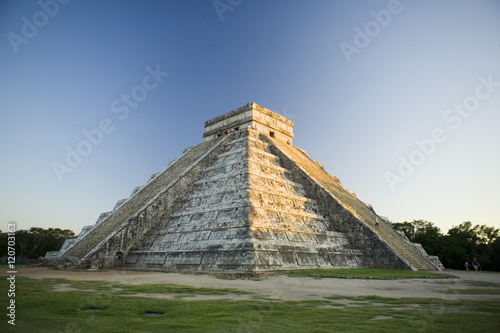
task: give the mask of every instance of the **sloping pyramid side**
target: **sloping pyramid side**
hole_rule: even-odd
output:
[[[221,147],[220,152],[202,172],[200,178],[193,183],[185,196],[178,198],[170,212],[162,217],[157,225],[135,246],[122,252],[125,268],[170,271],[237,271],[241,272],[319,267],[375,267],[408,268],[407,264],[384,242],[372,232],[365,230],[348,230],[356,236],[346,234],[342,224],[350,222],[351,214],[338,204],[334,210],[339,221],[322,215],[317,201],[311,198],[302,184],[295,181],[295,176],[281,165],[280,157],[271,152],[273,146],[252,129],[246,129],[230,135]],[[99,253],[110,255],[118,248],[111,246],[114,242],[108,242],[108,246],[95,251],[95,259]],[[363,249],[364,245],[370,245],[371,249]]]
[[[206,141],[190,148],[185,151],[182,156],[169,165],[164,171],[158,174],[145,186],[131,196],[103,218],[98,221],[95,226],[82,237],[78,237],[77,241],[62,254],[57,262],[62,262],[66,256],[82,260],[88,259],[106,243],[110,241],[114,243],[114,248],[123,248],[128,244],[121,244],[117,238],[118,231],[122,230],[132,222],[138,220],[140,216],[148,215],[146,226],[135,222],[133,228],[128,228],[129,233],[122,234],[122,239],[127,242],[135,242],[142,237],[144,232],[148,230],[155,221],[151,216],[159,216],[169,209],[176,197],[185,190],[187,184],[193,181],[197,176],[196,172],[200,169],[200,164],[206,163],[206,156],[215,151],[226,138],[218,140]],[[101,255],[101,265],[110,266],[114,262],[107,256]],[[160,206],[151,205],[157,198],[161,192],[164,200]]]
[[[378,267],[412,269],[435,269],[424,257],[402,240],[392,228],[384,223],[375,228],[375,213],[341,186],[338,180],[326,173],[318,163],[311,160],[302,150],[251,129],[244,129],[193,147],[155,179],[118,208],[65,253],[98,267],[123,267],[137,269],[172,271],[257,271],[319,267]]]
[[[366,265],[370,267],[397,267],[403,264],[413,270],[436,270],[440,269],[422,255],[419,251],[410,244],[404,241],[403,237],[382,219],[378,217],[380,225],[376,226],[377,214],[344,188],[336,178],[328,174],[320,164],[309,158],[305,152],[283,142],[272,138],[261,133],[259,137],[270,145],[272,153],[280,157],[284,166],[290,170],[294,176],[294,180],[304,185],[306,191],[310,197],[314,198],[320,203],[319,210],[323,215],[328,216],[333,226],[347,235],[351,244],[356,244],[358,248],[365,252]]]
[[[295,181],[293,174],[289,169],[285,168],[279,156],[272,153],[270,145],[260,138],[260,132],[249,129],[249,169],[251,210],[250,215],[252,241],[255,253],[254,260],[254,267],[255,271],[300,269],[307,268],[326,268],[365,267],[366,261],[363,252],[356,248],[355,244],[351,244],[344,233],[334,228],[331,222],[319,212],[318,202],[307,193],[303,185]]]
[[[191,185],[188,193],[176,201],[174,208],[157,226],[150,231],[142,242],[128,252],[124,263],[126,268],[139,269],[177,271],[181,270],[198,271],[228,270],[247,271],[252,265],[253,257],[248,215],[250,209],[247,165],[248,147],[244,131],[231,134],[221,149],[221,153],[213,160],[213,164],[205,167],[200,178]]]

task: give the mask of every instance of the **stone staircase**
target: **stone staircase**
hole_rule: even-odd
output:
[[[363,267],[363,252],[351,247],[345,234],[330,229],[328,220],[319,214],[316,200],[307,197],[302,185],[293,181],[291,172],[280,165],[279,157],[266,151],[268,144],[258,139],[259,132],[246,129],[234,134],[224,145],[223,152],[214,157],[213,163],[202,171],[200,178],[191,185],[191,189],[185,196],[177,198],[172,211],[155,227],[149,231],[143,241],[130,249],[125,260],[125,267],[132,269],[183,271],[264,271],[282,269],[349,267]]]
[[[91,254],[101,242],[105,241],[111,235],[125,222],[132,216],[142,209],[144,209],[144,205],[168,185],[174,181],[192,164],[218,144],[218,140],[211,140],[213,141],[204,142],[190,148],[186,149],[181,157],[174,161],[162,172],[154,175],[147,185],[134,192],[131,197],[120,203],[119,207],[115,207],[112,213],[108,215],[87,233],[73,244],[59,259],[60,261],[66,257],[73,257],[79,260]]]
[[[360,250],[352,247],[344,233],[332,229],[328,220],[320,214],[317,201],[308,196],[302,185],[294,181],[292,172],[281,164],[280,158],[269,150],[268,143],[259,139],[259,132],[249,129],[249,153],[248,162],[250,193],[250,199],[252,210],[250,217],[253,244],[255,251],[255,265],[257,270],[312,268],[332,268],[363,267],[364,263],[363,254]]]
[[[250,271],[253,265],[252,258],[249,254],[252,250],[249,229],[248,215],[249,207],[246,157],[248,153],[246,136],[242,133],[231,134],[221,148],[221,152],[212,158],[212,163],[204,167],[198,180],[194,181],[185,195],[177,197],[172,210],[154,228],[147,232],[145,239],[130,250],[125,261],[125,268],[136,269],[181,271],[225,271],[229,270]]]
[[[417,271],[428,270],[439,270],[430,262],[417,250],[410,244],[404,240],[402,236],[397,233],[388,223],[384,221],[379,218],[379,227],[376,226],[372,229],[399,254],[408,261],[412,269]]]
[[[69,260],[96,267],[123,267],[132,269],[170,271],[225,271],[248,272],[288,269],[343,267],[377,267],[420,270],[437,270],[436,266],[399,234],[369,206],[360,201],[354,193],[344,188],[337,178],[330,175],[324,170],[322,164],[310,159],[305,151],[293,146],[293,122],[254,103],[249,104],[205,122],[204,142],[184,150],[182,156],[170,163],[164,171],[153,175],[145,186],[137,187],[129,198],[118,201],[113,211],[101,214],[95,225],[85,228],[77,238],[65,244],[62,250],[49,254],[56,264]]]
[[[289,164],[299,169],[311,179],[315,181],[317,185],[326,191],[336,201],[374,233],[378,235],[382,241],[389,245],[413,270],[438,270],[438,267],[433,264],[411,245],[406,242],[396,231],[381,218],[369,207],[358,199],[351,193],[341,185],[337,178],[331,176],[323,169],[322,165],[310,159],[304,151],[286,143],[272,138],[265,134],[261,134],[263,140],[270,143],[275,149],[275,153],[285,159],[287,159]],[[379,222],[379,226],[376,226],[376,221],[377,217]]]

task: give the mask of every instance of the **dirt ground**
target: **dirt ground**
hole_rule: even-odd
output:
[[[142,284],[170,284],[210,288],[232,288],[252,292],[265,297],[284,300],[315,300],[334,295],[343,296],[356,296],[373,295],[396,298],[407,297],[439,298],[445,300],[473,299],[478,300],[493,300],[500,301],[500,295],[472,294],[445,293],[441,291],[461,289],[482,288],[470,285],[467,281],[482,281],[500,284],[500,274],[480,272],[478,275],[473,272],[457,271],[447,271],[442,273],[456,276],[451,278],[441,279],[398,279],[390,280],[325,278],[321,279],[292,277],[281,275],[262,276],[258,278],[227,280],[210,275],[134,271],[122,270],[88,271],[53,270],[48,268],[32,267],[18,268],[18,276],[24,276],[37,279],[50,278],[62,278],[70,280],[93,280],[110,281],[133,285]],[[215,297],[209,295],[205,296],[200,296],[195,299]],[[244,295],[235,295],[235,298],[244,298]]]

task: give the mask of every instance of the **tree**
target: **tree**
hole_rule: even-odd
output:
[[[438,234],[440,233],[440,229],[435,226],[433,222],[422,220],[414,220],[410,222],[405,221],[401,223],[397,222],[392,224],[393,228],[396,230],[402,231],[407,237],[411,242],[416,242],[421,243],[415,240],[418,235],[423,235],[429,232],[429,235],[437,233]],[[422,236],[420,236],[419,240],[423,240]]]
[[[38,258],[45,255],[49,251],[55,251],[59,250],[66,239],[69,238],[75,237],[74,232],[68,229],[63,230],[59,228],[51,228],[45,229],[37,227],[33,227],[29,230],[19,230],[15,232],[16,244],[15,246],[16,250],[16,255],[20,257],[33,258]],[[0,247],[2,250],[2,254],[7,253],[6,249],[7,243],[7,233],[2,233],[0,236]]]
[[[493,227],[489,227],[485,225],[481,225],[480,227],[479,225],[478,235],[480,242],[481,242],[485,244],[489,244],[493,243],[496,239],[500,237],[500,229],[497,229]]]
[[[401,231],[405,234],[408,239],[413,242],[413,241],[415,234],[415,227],[413,223],[411,222],[403,221],[405,222],[395,222],[391,223],[392,227],[396,230]]]
[[[421,244],[428,254],[438,256],[445,267],[457,269],[463,269],[465,261],[470,261],[475,257],[480,261],[483,270],[500,270],[500,229],[484,225],[475,225],[474,227],[470,221],[466,221],[448,230],[447,234],[443,234],[438,227],[431,222],[423,220],[414,220],[411,222],[406,222],[391,223],[395,230],[403,231],[410,241]]]
[[[463,262],[470,260],[475,257],[480,261],[483,270],[492,269],[493,267],[494,258],[500,254],[494,250],[493,242],[499,237],[500,230],[493,227],[489,227],[485,225],[475,225],[474,227],[470,221],[466,221],[457,226],[452,227],[448,232],[448,236],[454,239],[456,245],[455,252],[461,254],[460,260]],[[457,261],[460,258],[456,258]]]
[[[437,254],[441,261],[443,265],[447,268],[458,269],[464,269],[463,263],[464,264],[466,260],[470,260],[468,252],[465,249],[459,239],[451,237],[448,235],[442,235],[439,246],[440,248]]]
[[[488,251],[488,255],[491,259],[491,270],[496,271],[500,271],[500,237],[497,237],[495,240],[490,243],[489,242]]]
[[[417,229],[414,239],[414,243],[420,243],[424,248],[429,255],[437,255],[442,249],[441,243],[441,239],[443,236],[439,228],[435,226],[432,222],[426,222],[426,224]]]

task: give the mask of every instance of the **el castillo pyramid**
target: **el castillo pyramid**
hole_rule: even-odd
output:
[[[312,268],[371,267],[422,270],[439,270],[439,260],[429,256],[419,247],[394,230],[385,219],[377,215],[371,206],[360,201],[353,192],[344,188],[336,177],[329,175],[320,163],[310,159],[305,151],[293,145],[293,122],[280,115],[254,103],[249,104],[205,122],[204,142],[187,149],[162,172],[152,175],[146,185],[137,187],[129,198],[118,201],[113,211],[101,214],[95,225],[84,228],[77,238],[67,240],[60,251],[48,253],[46,257],[59,266],[69,262],[82,267],[119,267],[127,269],[169,271],[234,272],[252,272]]]

